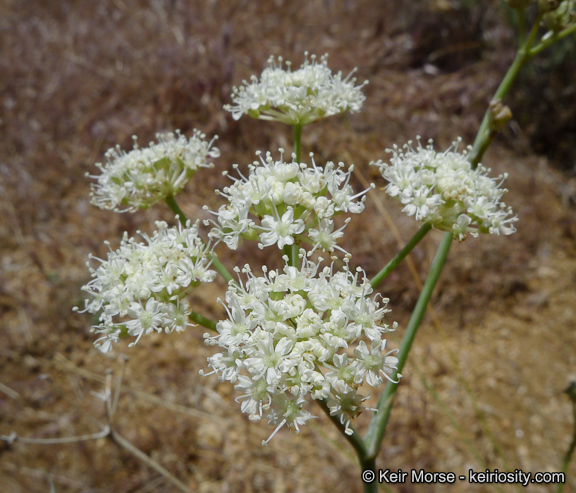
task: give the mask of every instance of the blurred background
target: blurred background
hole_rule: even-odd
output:
[[[212,190],[227,185],[220,172],[253,162],[256,150],[292,149],[290,128],[245,117],[236,122],[221,106],[229,102],[232,86],[263,70],[269,55],[282,56],[298,67],[306,52],[329,55],[329,68],[346,74],[356,66],[358,82],[369,80],[363,112],[328,119],[304,128],[303,156],[312,151],[320,165],[330,160],[356,164],[354,189],[361,190],[365,179],[377,183],[364,213],[351,221],[343,245],[372,277],[420,226],[380,190],[384,183],[369,161],[386,158],[385,149],[421,135],[443,149],[459,136],[471,145],[487,103],[515,55],[515,20],[503,3],[491,0],[398,2],[390,0],[227,1],[175,0],[1,0],[0,15],[0,434],[40,438],[75,436],[99,432],[94,420],[105,422],[103,404],[93,393],[102,391],[107,370],[116,380],[127,357],[114,429],[196,492],[361,492],[362,488],[353,452],[318,407],[309,409],[320,418],[305,426],[299,437],[283,429],[265,449],[260,444],[273,430],[266,422],[252,423],[240,411],[232,386],[198,374],[214,350],[203,345],[203,329],[144,338],[132,349],[123,342],[111,356],[94,350],[89,316],[71,312],[85,298],[80,289],[88,280],[87,255],[106,256],[105,239],[116,249],[123,232],[153,231],[155,219],[173,221],[173,214],[163,205],[137,214],[114,214],[90,206],[87,172],[94,173],[107,148],[119,144],[128,151],[136,134],[143,145],[157,132],[179,129],[189,137],[194,127],[215,136],[222,154],[213,170],[202,170],[177,199],[188,216],[204,218],[203,204],[215,210],[221,202]],[[515,115],[483,159],[494,175],[509,172],[507,202],[519,214],[518,232],[510,237],[482,237],[455,244],[405,370],[379,459],[379,467],[467,473],[468,469],[558,471],[572,435],[572,407],[563,391],[576,376],[576,43],[573,37],[541,55],[527,66],[507,101]],[[63,445],[0,444],[0,492],[56,492],[172,492],[175,486],[111,441],[105,438]],[[420,289],[414,271],[424,278],[442,234],[434,230],[411,255],[412,271],[407,261],[380,287],[400,328],[390,336],[389,348],[397,348]],[[225,265],[277,263],[270,254],[245,243],[237,252],[218,251]],[[194,295],[197,311],[217,319],[225,315],[216,298],[225,292],[220,281]],[[451,491],[512,491],[520,488],[462,484],[453,485]],[[407,483],[383,491],[446,491],[441,485],[415,486]],[[576,466],[571,466],[565,491],[576,491]],[[365,413],[356,425],[363,430],[370,417]],[[552,486],[532,486],[529,491],[552,491]]]

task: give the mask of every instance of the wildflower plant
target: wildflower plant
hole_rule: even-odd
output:
[[[340,228],[334,224],[337,214],[362,214],[367,190],[353,191],[350,168],[342,163],[318,164],[312,154],[308,163],[301,160],[302,127],[322,118],[360,110],[365,97],[351,72],[345,77],[328,69],[327,58],[305,54],[303,66],[293,71],[291,62],[271,58],[259,79],[256,75],[232,92],[232,104],[225,106],[235,120],[247,115],[256,119],[280,121],[293,127],[293,153],[257,152],[257,160],[246,166],[234,165],[234,175],[225,173],[232,182],[217,192],[223,202],[208,221],[189,222],[174,198],[199,168],[211,166],[210,160],[219,156],[214,141],[196,130],[189,140],[180,132],[158,135],[158,142],[126,153],[117,148],[109,150],[92,189],[92,202],[101,208],[132,212],[165,201],[178,218],[177,226],[156,222],[157,232],[134,239],[125,234],[117,250],[110,248],[106,259],[91,258],[89,265],[92,280],[83,288],[90,295],[83,310],[99,316],[96,345],[105,352],[114,349],[123,338],[130,338],[132,347],[145,333],[182,331],[195,323],[209,329],[204,341],[216,349],[201,372],[234,384],[240,409],[255,421],[266,419],[274,428],[265,443],[284,427],[297,432],[322,409],[358,454],[366,493],[377,491],[374,471],[401,373],[454,239],[461,240],[482,234],[510,235],[515,232],[516,215],[502,200],[506,191],[502,186],[507,175],[495,176],[479,162],[496,134],[512,116],[502,101],[524,64],[553,43],[575,32],[574,1],[540,1],[535,21],[527,33],[525,17],[530,1],[507,1],[520,18],[518,54],[496,92],[472,145],[461,150],[460,137],[447,150],[437,151],[431,141],[424,145],[420,138],[401,147],[392,146],[389,159],[376,155],[373,163],[386,181],[385,192],[403,204],[405,213],[423,223],[410,240],[371,280],[361,268],[352,268],[353,256],[339,245],[350,216]],[[383,281],[434,227],[445,232],[407,327],[398,327],[389,314],[389,300],[378,291]],[[235,251],[244,242],[276,251],[283,265],[281,269],[249,265],[233,266],[234,276],[212,250],[218,242]],[[229,284],[221,302],[224,309],[218,322],[203,316],[187,297],[194,288],[215,278],[217,271]],[[362,411],[373,414],[364,435],[354,427],[354,420]],[[404,336],[400,348],[389,348],[385,335],[396,328]],[[385,386],[374,409],[363,406],[370,392],[377,395],[380,386]],[[318,254],[333,257],[326,261],[314,254]]]

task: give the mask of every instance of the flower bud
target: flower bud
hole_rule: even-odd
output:
[[[490,125],[490,130],[497,132],[501,130],[510,120],[512,117],[512,113],[509,107],[502,104],[502,101],[498,99],[499,100],[492,100],[489,105]]]
[[[540,12],[545,13],[551,12],[555,10],[560,6],[561,0],[539,0],[539,4],[538,2]]]
[[[543,23],[548,30],[555,32],[561,31],[569,25],[576,22],[576,0],[563,0],[557,9],[544,15],[543,18]]]

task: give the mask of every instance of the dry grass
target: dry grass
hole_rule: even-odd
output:
[[[222,185],[220,171],[252,161],[256,149],[290,148],[290,135],[281,125],[243,119],[236,123],[221,109],[233,85],[261,69],[270,53],[300,62],[304,50],[330,54],[330,67],[346,71],[358,65],[360,80],[369,79],[366,109],[360,114],[323,121],[305,130],[304,151],[313,150],[320,162],[329,158],[355,164],[365,176],[378,180],[366,163],[384,156],[384,148],[420,134],[447,146],[457,134],[470,142],[489,97],[512,58],[512,35],[495,2],[477,2],[469,9],[453,9],[448,2],[412,2],[410,9],[393,0],[187,2],[175,0],[72,0],[57,2],[4,0],[0,5],[0,290],[0,382],[10,388],[0,391],[0,433],[43,438],[97,432],[89,416],[103,419],[102,405],[90,392],[103,390],[99,380],[110,368],[116,376],[120,363],[93,350],[88,317],[72,313],[70,308],[83,302],[80,287],[89,279],[84,264],[89,252],[104,255],[104,239],[116,243],[123,231],[150,230],[156,218],[172,219],[162,207],[144,213],[116,215],[94,209],[88,202],[88,182],[84,175],[112,144],[128,145],[134,133],[144,142],[159,130],[200,128],[208,134],[219,134],[222,153],[216,168],[189,185],[180,201],[188,216],[202,216],[201,206],[219,203],[211,190]],[[576,185],[526,148],[530,136],[507,131],[485,159],[497,172],[510,172],[508,201],[520,215],[519,232],[512,238],[482,238],[455,245],[433,302],[442,329],[426,318],[405,374],[379,462],[384,467],[465,473],[468,468],[535,471],[558,470],[572,427],[569,400],[561,394],[576,368],[576,280],[574,200]],[[197,375],[212,350],[203,345],[201,331],[191,330],[184,334],[149,338],[124,353],[130,358],[115,424],[118,431],[197,492],[252,492],[361,491],[351,450],[323,416],[298,436],[281,432],[266,449],[259,444],[270,432],[268,425],[250,423],[240,414],[231,386]],[[57,491],[125,492],[174,491],[160,476],[106,439],[67,445],[49,446],[16,444],[0,448],[0,490],[12,493],[48,491],[50,477]],[[347,249],[373,275],[395,251],[395,240],[374,202],[381,199],[405,240],[415,231],[415,223],[379,193],[368,201],[367,212],[348,226]],[[382,287],[401,326],[390,345],[396,348],[418,292],[405,264]],[[425,273],[440,237],[433,233],[412,256],[418,270]],[[204,313],[219,317],[222,309],[214,302],[222,284],[196,295]],[[266,254],[245,249],[230,256],[228,264],[266,261]],[[406,485],[390,491],[443,491],[440,487]],[[453,491],[493,491],[460,482]],[[167,408],[158,399],[183,406]]]

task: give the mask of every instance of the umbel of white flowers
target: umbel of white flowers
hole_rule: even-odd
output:
[[[106,261],[90,256],[101,263],[96,269],[87,263],[93,279],[81,289],[92,295],[92,299],[86,300],[84,311],[99,315],[100,324],[91,329],[103,336],[94,343],[105,353],[122,337],[132,336],[137,339],[129,345],[135,345],[142,335],[157,332],[183,331],[187,326],[194,325],[189,322],[190,308],[185,296],[195,287],[214,280],[216,272],[209,269],[211,262],[209,258],[210,250],[198,235],[198,223],[170,227],[164,222],[157,221],[155,226],[159,229],[151,237],[140,232],[145,242],[138,242],[125,233],[119,248],[115,251],[109,250]]]
[[[218,336],[205,335],[207,344],[220,346],[224,350],[208,358],[208,365],[221,380],[230,381],[242,395],[237,398],[243,412],[249,414],[250,420],[259,420],[264,417],[276,428],[266,443],[285,425],[296,431],[313,416],[305,409],[308,399],[325,400],[333,415],[338,415],[350,434],[349,422],[363,411],[362,402],[367,398],[358,392],[361,385],[378,386],[394,372],[398,361],[391,351],[385,352],[386,341],[382,336],[391,329],[383,320],[388,300],[377,295],[371,298],[372,289],[362,270],[334,272],[333,266],[321,268],[308,260],[301,249],[301,268],[289,266],[287,255],[283,272],[265,270],[262,277],[254,276],[247,264],[243,269],[248,281],[229,284],[225,307],[229,318],[217,324]]]
[[[180,192],[199,169],[214,166],[208,159],[219,157],[220,151],[212,145],[216,137],[207,142],[205,135],[196,129],[189,140],[178,130],[174,133],[156,134],[158,143],[151,142],[148,147],[140,148],[134,135],[134,148],[126,154],[119,146],[109,149],[105,155],[107,160],[105,164],[97,163],[101,175],[86,175],[98,181],[91,188],[91,202],[99,208],[113,210],[117,212],[134,212],[139,209],[145,209]]]
[[[367,82],[355,86],[356,79],[352,75],[356,68],[343,79],[341,71],[333,75],[327,64],[328,55],[323,55],[318,63],[316,56],[305,53],[305,60],[301,67],[295,71],[291,71],[291,62],[287,61],[283,63],[282,57],[278,57],[276,61],[272,55],[268,61],[268,67],[264,69],[259,80],[255,75],[251,77],[250,82],[244,80],[242,86],[233,88],[232,99],[234,105],[225,105],[224,109],[231,112],[234,119],[238,120],[245,114],[259,119],[280,121],[290,125],[305,125],[319,119],[349,111],[355,112],[359,111],[365,99],[362,88]]]
[[[276,162],[268,152],[265,157],[258,153],[261,162],[255,161],[249,168],[248,176],[230,177],[235,182],[218,193],[228,200],[214,213],[218,221],[212,221],[214,227],[209,234],[211,238],[224,241],[229,248],[236,250],[241,239],[258,240],[260,248],[276,245],[281,249],[286,245],[292,245],[296,239],[304,239],[313,245],[310,254],[317,250],[331,252],[335,250],[345,251],[337,245],[337,240],[343,236],[343,230],[347,222],[339,229],[334,230],[334,217],[342,212],[359,213],[364,210],[365,191],[355,194],[349,183],[353,167],[344,170],[344,164],[328,162],[324,168],[317,166],[311,153],[312,167],[304,163],[285,162],[280,148],[281,157]]]
[[[508,191],[500,186],[507,177],[507,173],[491,179],[488,175],[490,170],[480,165],[474,170],[468,159],[466,150],[461,153],[457,151],[461,138],[443,153],[435,151],[431,139],[427,146],[423,147],[418,136],[416,150],[409,141],[401,150],[396,146],[386,151],[392,154],[389,164],[382,161],[372,163],[380,168],[381,174],[389,183],[386,187],[387,194],[400,200],[404,206],[403,211],[419,220],[430,224],[436,228],[453,233],[454,237],[461,241],[469,233],[476,237],[479,233],[501,234],[508,235],[515,232],[514,222],[518,219],[500,198]]]

